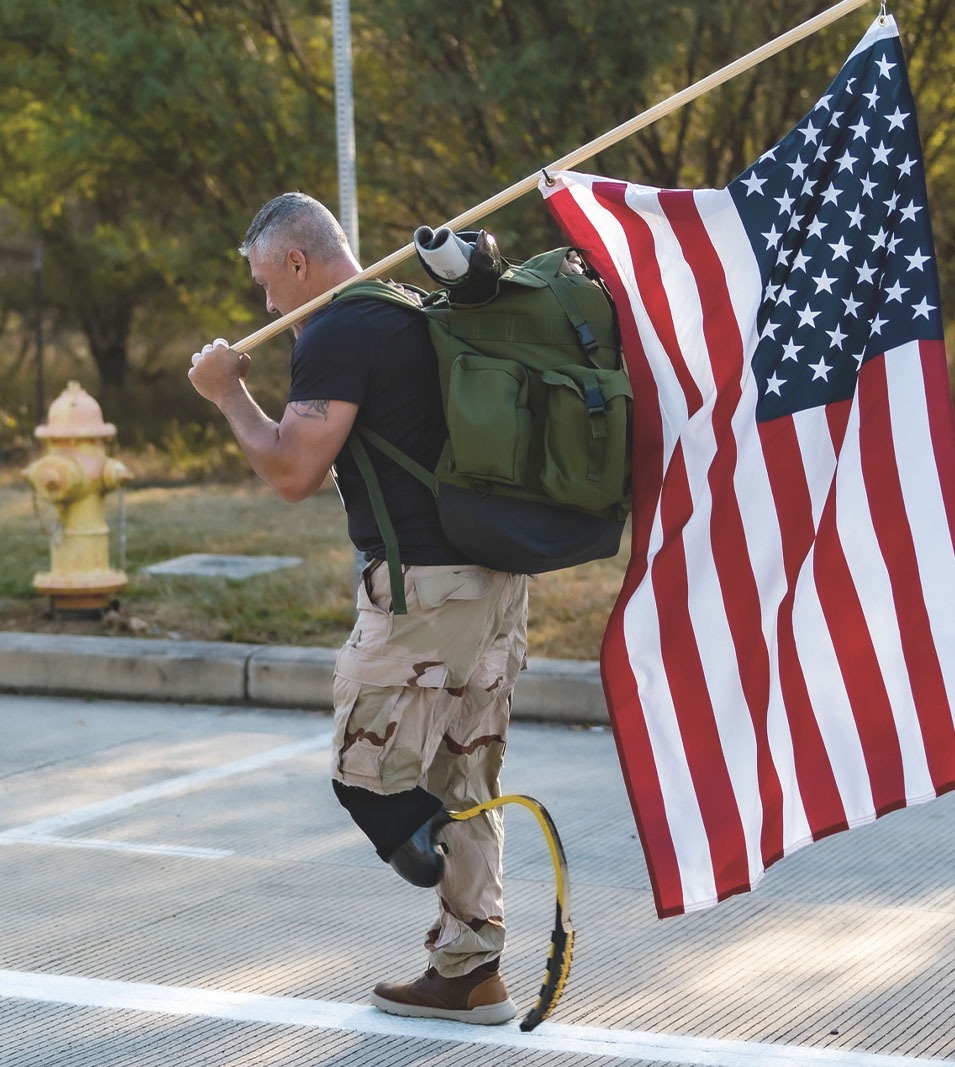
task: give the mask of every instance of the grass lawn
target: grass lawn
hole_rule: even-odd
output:
[[[352,628],[354,552],[346,534],[344,513],[334,490],[324,490],[303,503],[288,506],[257,480],[233,485],[193,485],[171,488],[129,488],[126,493],[126,570],[131,582],[120,595],[120,609],[99,620],[67,620],[48,617],[46,600],[33,593],[32,574],[49,568],[48,542],[40,522],[53,519],[49,506],[41,503],[38,517],[30,488],[11,475],[0,481],[0,629],[85,634],[112,634],[277,644],[338,646]],[[597,658],[603,630],[623,578],[629,545],[629,530],[618,557],[542,576],[530,585],[530,655],[588,659]],[[142,567],[180,555],[197,552],[301,557],[301,565],[240,581],[215,578],[155,576],[142,573]],[[113,565],[117,567],[119,515],[117,494],[107,497]]]

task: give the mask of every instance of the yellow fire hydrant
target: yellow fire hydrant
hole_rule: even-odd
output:
[[[35,574],[33,584],[37,591],[50,597],[54,609],[80,611],[105,609],[128,581],[124,571],[111,569],[109,561],[109,528],[106,521],[104,496],[130,481],[132,475],[120,461],[106,456],[105,443],[116,435],[115,425],[104,423],[99,403],[73,380],[49,408],[47,423],[35,429],[36,436],[48,442],[48,452],[22,471],[37,493],[53,503],[59,521],[51,536],[51,571]]]

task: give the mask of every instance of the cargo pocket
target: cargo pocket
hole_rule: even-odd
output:
[[[465,352],[457,356],[452,364],[448,394],[448,424],[456,471],[468,476],[511,485],[521,485],[526,476],[528,451],[531,434],[531,416],[528,406],[528,382],[526,369],[517,362],[487,357]]]
[[[542,372],[541,379],[547,388],[546,422],[541,482],[548,495],[558,504],[595,511],[620,503],[628,493],[630,405],[633,392],[624,370],[602,370],[577,366],[568,366]]]

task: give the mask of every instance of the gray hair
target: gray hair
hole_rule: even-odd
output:
[[[264,205],[251,222],[239,251],[246,259],[253,247],[258,254],[274,261],[283,258],[291,248],[298,248],[310,258],[332,261],[342,258],[347,254],[349,246],[344,231],[330,211],[317,200],[301,192],[290,192],[279,195]]]

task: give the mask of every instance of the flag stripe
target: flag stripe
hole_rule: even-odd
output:
[[[934,789],[938,791],[953,780],[953,758],[955,754],[955,731],[950,713],[937,711],[947,708],[948,700],[923,593],[912,533],[907,517],[901,482],[890,437],[883,432],[890,421],[886,359],[867,362],[859,376],[863,470],[875,531],[883,558],[891,563],[888,573],[896,615],[899,623],[902,653],[913,688],[914,701]],[[899,794],[903,802],[907,792],[904,784]],[[903,732],[906,726],[902,722],[898,732]]]

